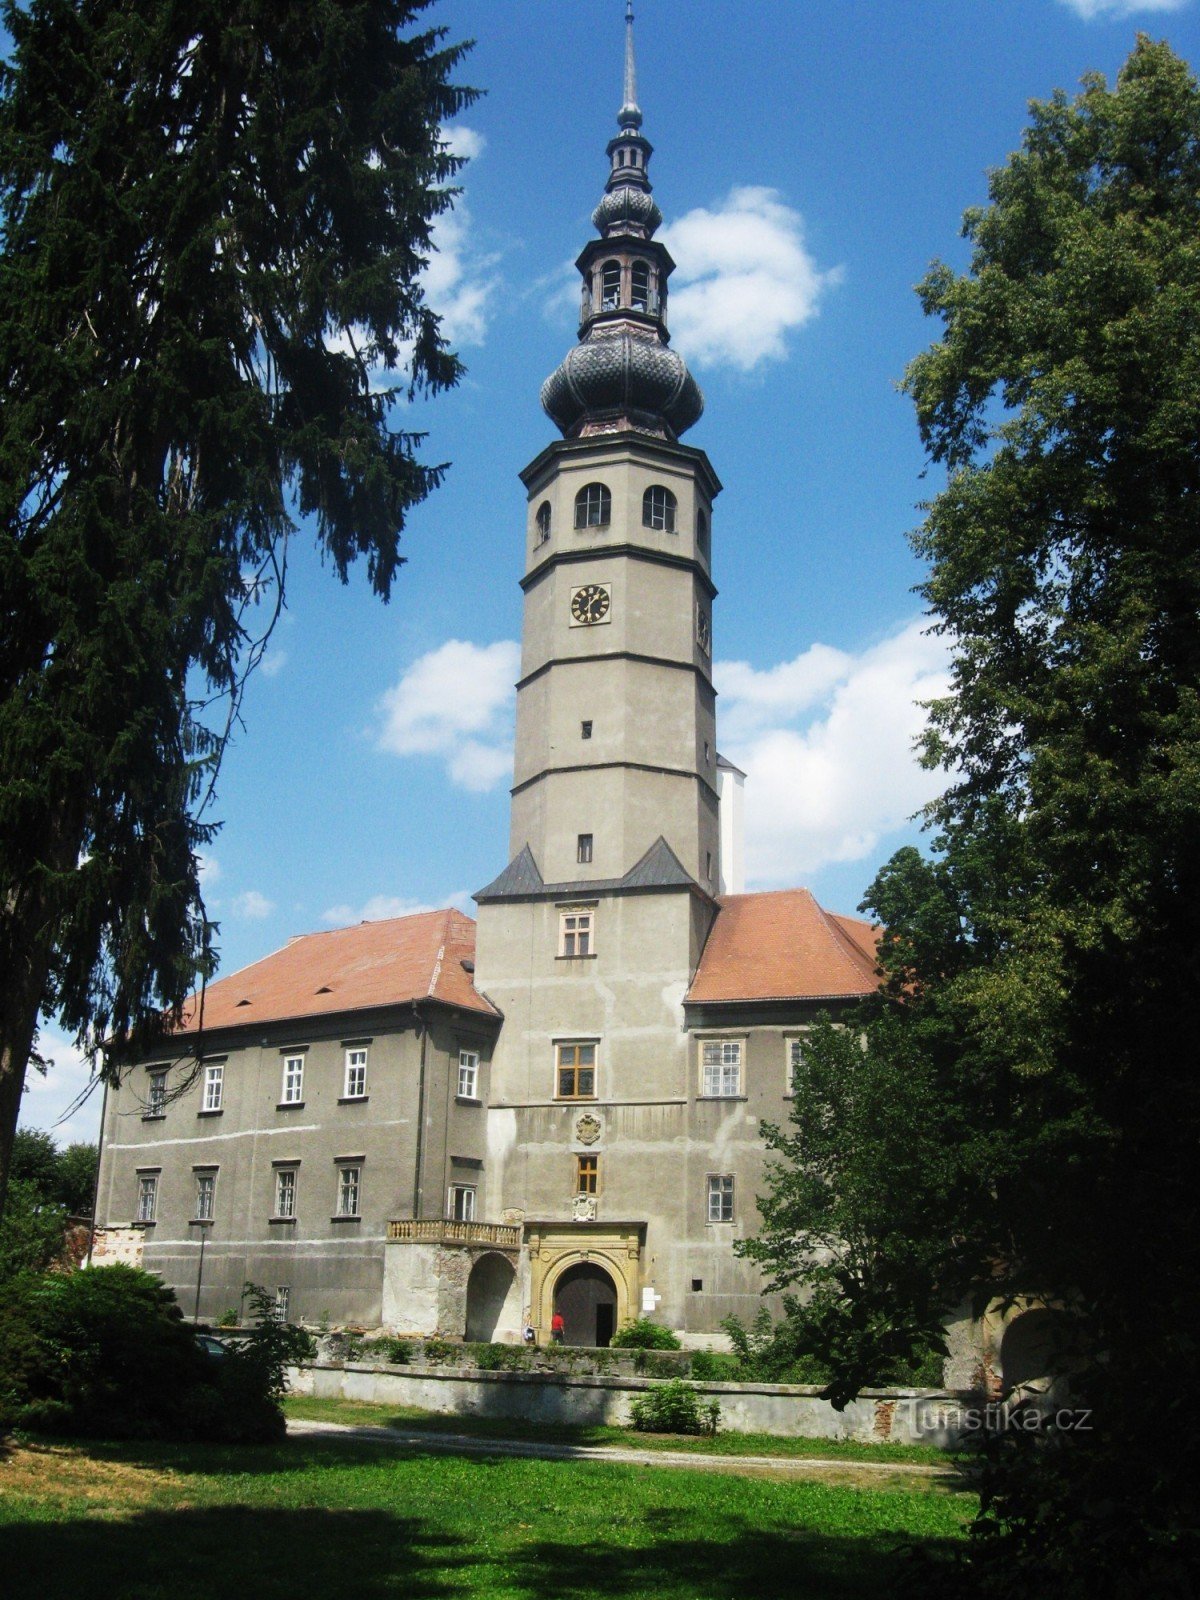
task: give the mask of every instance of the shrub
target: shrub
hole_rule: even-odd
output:
[[[677,1351],[660,1351],[641,1348],[636,1351],[634,1362],[634,1368],[637,1373],[654,1378],[680,1378],[688,1373],[690,1365],[689,1357]]]
[[[716,1402],[702,1407],[696,1388],[676,1378],[646,1392],[631,1403],[630,1412],[633,1428],[638,1431],[689,1434],[715,1434],[719,1425],[720,1407]]]
[[[237,1309],[233,1308],[227,1308],[222,1314],[218,1321],[218,1326],[222,1328],[233,1328],[237,1326],[239,1322],[239,1313]]]
[[[424,1359],[429,1365],[457,1365],[463,1354],[463,1346],[442,1340],[429,1339],[424,1342]]]
[[[529,1370],[531,1363],[530,1355],[523,1346],[507,1345],[496,1343],[478,1343],[468,1347],[469,1357],[479,1370],[497,1370],[516,1371]]]
[[[691,1354],[691,1374],[693,1378],[703,1381],[729,1382],[736,1381],[740,1375],[738,1358],[731,1354],[698,1349]]]
[[[675,1332],[645,1317],[625,1323],[613,1336],[610,1344],[615,1348],[677,1350],[681,1349],[680,1341]]]

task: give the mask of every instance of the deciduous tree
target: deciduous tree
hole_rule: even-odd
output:
[[[4,0],[14,51],[0,78],[0,373],[0,1116],[0,1205],[27,1062],[43,1010],[90,1046],[137,1047],[211,966],[211,935],[198,884],[197,853],[212,833],[198,813],[222,740],[192,696],[236,698],[255,649],[254,600],[281,603],[288,536],[302,517],[342,580],[360,556],[378,595],[391,593],[405,514],[437,485],[442,469],[419,460],[417,436],[395,429],[378,370],[399,364],[411,389],[441,390],[459,375],[420,289],[434,218],[451,204],[456,168],[440,129],[473,95],[450,80],[463,50],[420,22],[429,0],[28,0]]]

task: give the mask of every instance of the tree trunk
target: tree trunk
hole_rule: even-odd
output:
[[[0,989],[0,1220],[3,1216],[9,1179],[13,1144],[20,1114],[25,1078],[47,984],[53,944],[45,927],[28,940],[22,938],[24,918],[10,912],[4,942],[13,958],[7,963],[8,975]]]

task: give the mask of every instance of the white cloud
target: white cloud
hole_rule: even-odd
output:
[[[342,926],[365,921],[379,921],[453,907],[457,909],[468,909],[470,902],[470,891],[459,890],[436,904],[429,903],[393,895],[375,894],[360,907],[343,903],[329,907],[322,914],[322,921],[328,924]]]
[[[840,280],[840,269],[820,270],[805,244],[802,218],[773,189],[759,186],[736,187],[716,209],[697,208],[662,230],[662,238],[680,265],[673,277],[669,316],[673,337],[687,357],[701,366],[730,365],[747,372],[763,361],[782,359],[787,355],[786,336],[816,316],[822,292]]]
[[[258,668],[266,678],[273,679],[283,670],[289,659],[287,652],[277,647],[269,647],[263,655]]]
[[[442,319],[442,334],[455,349],[484,343],[491,303],[500,282],[495,270],[498,257],[481,252],[472,234],[472,220],[462,192],[454,200],[453,209],[438,216],[432,226],[433,251],[423,278],[428,302]],[[462,124],[447,124],[442,127],[442,137],[452,154],[470,160],[479,158],[486,146],[484,135]]]
[[[745,810],[748,879],[755,885],[798,884],[825,865],[864,858],[944,787],[944,775],[919,768],[912,747],[926,720],[919,703],[946,692],[946,642],[926,634],[924,622],[914,621],[892,636],[854,655],[817,644],[793,660],[761,672],[743,662],[717,663],[716,674],[720,693],[722,753],[746,771]]]
[[[516,641],[502,640],[483,647],[461,640],[451,640],[416,660],[379,702],[383,721],[378,736],[378,747],[401,756],[432,755],[441,758],[453,783],[474,792],[486,792],[512,772],[511,717],[520,653]]]
[[[206,892],[222,877],[222,870],[218,861],[214,856],[200,852],[197,856],[198,874],[202,891]]]
[[[1059,0],[1085,21],[1107,18],[1118,19],[1143,12],[1158,13],[1168,13],[1182,10],[1191,0]]]
[[[20,1126],[52,1132],[59,1144],[98,1140],[103,1098],[99,1083],[64,1123],[59,1121],[88,1087],[91,1080],[90,1068],[86,1058],[68,1038],[56,1029],[42,1026],[37,1049],[53,1063],[44,1076],[31,1069],[27,1072],[19,1117]]]
[[[275,911],[275,903],[256,890],[252,889],[243,892],[233,897],[231,904],[234,915],[245,920],[265,920]]]

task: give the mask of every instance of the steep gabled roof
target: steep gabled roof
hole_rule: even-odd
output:
[[[879,985],[875,970],[875,930],[867,923],[825,912],[806,889],[721,896],[719,909],[686,1000],[690,1003],[801,999],[812,1000],[854,998],[870,995]]]
[[[556,898],[603,893],[619,893],[658,889],[689,889],[703,893],[661,835],[622,878],[615,878],[546,883],[527,843],[496,879],[472,897],[480,904],[498,900],[528,898]]]
[[[475,921],[457,910],[446,909],[298,936],[267,957],[210,985],[203,998],[203,1026],[206,1031],[370,1009],[430,999],[495,1017],[500,1014],[475,988],[465,962],[474,967]],[[195,996],[187,1009],[183,1033],[196,1033],[201,1019]]]

